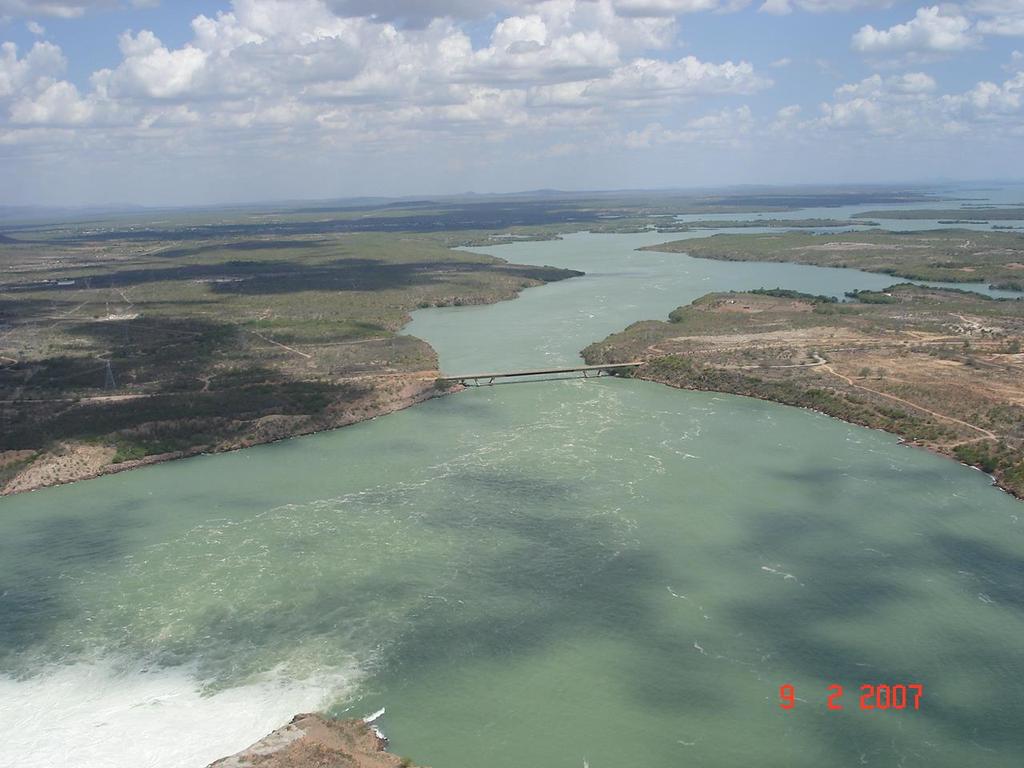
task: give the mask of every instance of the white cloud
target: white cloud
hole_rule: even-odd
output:
[[[919,132],[940,122],[942,118],[935,108],[935,101],[924,96],[928,91],[929,82],[914,76],[901,76],[884,78],[876,74],[857,83],[846,84],[836,89],[834,101],[821,104],[821,117],[809,124],[818,129],[859,132],[865,135],[900,135]]]
[[[759,142],[793,142],[839,135],[852,142],[986,133],[1010,136],[1024,129],[1024,77],[1019,56],[1011,60],[1012,74],[1002,83],[984,81],[957,93],[943,93],[932,75],[919,71],[873,76],[838,87],[818,111],[793,103],[759,116],[735,100],[771,87],[771,80],[747,61],[658,54],[676,41],[676,13],[686,10],[724,10],[730,3],[638,1],[562,0],[518,4],[515,12],[489,17],[486,31],[473,33],[440,12],[463,13],[457,1],[432,3],[422,24],[399,24],[410,7],[398,2],[379,7],[396,18],[395,23],[366,15],[358,3],[339,4],[321,0],[235,0],[227,11],[192,19],[190,41],[171,46],[146,29],[123,33],[119,40],[120,63],[92,74],[87,87],[63,79],[66,63],[59,46],[41,40],[22,52],[11,43],[0,47],[0,144],[44,142],[47,149],[65,147],[69,157],[85,148],[125,152],[216,157],[258,146],[258,157],[323,150],[361,153],[419,151],[424,146],[490,146],[509,140],[535,157],[561,158],[574,143],[611,149],[686,146],[748,148]],[[943,53],[976,44],[979,35],[966,15],[938,6],[920,9],[912,21],[881,31],[866,27],[854,38],[866,54]],[[852,4],[791,0],[794,10],[839,10]],[[788,56],[772,62],[773,69],[792,65]]]
[[[802,105],[794,104],[780,108],[776,113],[775,118],[767,127],[768,133],[782,134],[788,137],[792,135],[797,127],[799,118],[803,112]]]
[[[49,81],[61,74],[66,66],[66,61],[59,47],[49,42],[36,42],[24,57],[19,58],[17,46],[12,42],[0,44],[0,98],[7,97],[23,91],[39,91]]]
[[[756,74],[752,65],[746,62],[736,63],[729,61],[719,64],[704,62],[691,55],[675,61],[668,61],[649,59],[638,59],[617,69],[609,78],[588,84],[586,94],[591,97],[612,98],[624,101],[646,101],[658,99],[687,97],[702,94],[749,94],[770,86],[770,82]]]
[[[931,76],[924,73],[915,72],[889,78],[888,81],[892,90],[899,93],[910,94],[929,93],[935,91],[937,87],[937,83]]]
[[[328,0],[327,5],[339,15],[345,17],[365,17],[388,22],[402,20],[410,22],[414,25],[424,25],[433,19],[445,17],[467,19],[482,18],[493,12],[516,4],[497,0]],[[519,5],[530,5],[534,3],[526,2]]]
[[[691,55],[675,61],[648,59],[637,59],[614,69],[607,77],[534,88],[530,92],[530,102],[533,106],[552,108],[586,108],[616,111],[621,107],[650,109],[708,96],[748,95],[769,87],[771,82],[757,74],[750,63],[727,61],[719,64],[704,62]]]
[[[930,76],[924,73],[917,72],[883,78],[877,74],[871,76],[857,83],[844,85],[836,89],[835,94],[839,100],[848,100],[856,98],[869,98],[885,100],[893,99],[904,100],[906,97],[934,92],[937,86],[936,81]]]
[[[598,30],[567,31],[562,33],[552,28],[538,14],[525,17],[510,17],[499,22],[492,33],[490,46],[472,53],[459,67],[460,77],[484,82],[513,81],[539,83],[574,81],[603,76],[612,70],[619,61],[619,48],[615,42]]]
[[[746,105],[733,109],[727,109],[690,120],[677,127],[667,127],[661,123],[650,123],[642,129],[627,133],[624,139],[625,146],[630,149],[644,149],[660,145],[675,144],[700,144],[724,146],[734,146],[742,142],[753,130],[755,123],[751,110]]]
[[[40,93],[33,98],[24,98],[14,103],[11,109],[11,121],[16,124],[35,124],[53,126],[81,125],[90,121],[94,114],[94,106],[81,98],[76,87],[65,81],[56,81],[51,83]]]
[[[0,0],[0,16],[29,16],[34,15],[70,18],[80,16],[87,10],[98,5],[106,6],[108,3],[100,3],[83,0],[79,2],[37,2],[33,0]]]
[[[1024,36],[1024,4],[1018,0],[972,0],[967,7],[969,11],[981,17],[977,23],[977,28],[980,33],[988,35],[1005,36]]]
[[[903,54],[906,61],[951,53],[977,47],[984,36],[1024,36],[1024,2],[1020,0],[972,0],[962,5],[940,5],[918,8],[914,19],[882,31],[870,25],[863,26],[853,37],[852,45],[855,50],[870,54]]]
[[[223,11],[195,17],[184,43],[178,30],[134,29],[120,37],[120,59],[89,77],[67,77],[64,55],[52,42],[0,46],[0,156],[25,168],[38,162],[133,168],[164,161],[209,175],[208,181],[258,171],[279,164],[284,177],[346,161],[376,180],[390,161],[398,170],[379,186],[435,182],[438,161],[516,166],[495,184],[517,184],[534,159],[547,168],[581,147],[606,154],[647,147],[653,151],[630,157],[630,168],[659,165],[658,151],[702,157],[711,168],[739,162],[742,153],[710,150],[753,148],[769,167],[816,144],[821,159],[841,150],[871,159],[879,146],[926,157],[940,137],[962,137],[941,146],[951,165],[966,144],[1011,157],[1024,134],[1024,56],[990,56],[992,74],[950,93],[925,71],[928,60],[979,44],[985,35],[1005,34],[1024,7],[1024,0],[960,0],[960,6],[926,6],[900,25],[862,28],[853,38],[856,50],[902,66],[851,83],[841,71],[845,59],[803,61],[785,48],[763,69],[743,60],[742,38],[714,41],[725,54],[708,59],[679,54],[679,30],[690,32],[694,12],[722,13],[747,5],[769,12],[837,12],[889,6],[885,0],[480,0],[220,0]],[[742,104],[746,96],[771,87],[771,70],[790,66],[788,79],[800,76],[794,61],[830,74],[840,86],[820,105],[779,102],[756,113]],[[128,0],[47,2],[0,0],[0,13],[28,20],[129,6]],[[404,179],[419,166],[423,170],[415,183]]]
[[[912,73],[884,78],[876,74],[857,83],[848,84],[836,89],[833,100],[821,105],[821,116],[804,124],[807,130],[856,132],[866,137],[871,135],[897,137],[907,140],[972,133],[992,139],[1000,134],[1011,135],[1024,127],[1024,71],[1019,71],[1003,83],[981,82],[966,92],[955,94],[938,94],[935,80],[924,73]]]
[[[30,33],[36,36],[45,36],[46,32],[45,28],[37,22],[33,20],[26,22],[26,27]]]
[[[895,25],[886,30],[880,30],[870,25],[863,26],[852,38],[852,47],[859,52],[870,54],[937,53],[949,53],[963,50],[976,46],[980,40],[974,31],[970,20],[952,8],[933,6],[918,9],[913,19],[905,23]]]
[[[93,76],[94,83],[99,83],[106,93],[114,97],[122,96],[161,99],[178,97],[191,92],[202,75],[208,54],[200,49],[190,46],[172,51],[168,50],[152,32],[144,30],[136,35],[125,33],[120,37],[120,48],[125,60],[114,70],[102,70]]]
[[[151,7],[159,4],[159,0],[131,0],[121,3],[116,0],[0,0],[0,18],[5,17],[48,16],[62,18],[75,18],[94,10],[108,10],[123,5],[133,7]]]
[[[398,26],[366,16],[358,3],[329,4],[324,0],[234,0],[230,10],[192,20],[192,39],[179,47],[168,46],[149,30],[126,32],[120,38],[121,63],[93,73],[87,93],[58,78],[64,62],[58,47],[41,42],[20,60],[14,47],[5,47],[0,63],[0,93],[10,97],[6,109],[11,125],[36,127],[17,131],[18,141],[57,127],[68,141],[90,128],[117,129],[121,140],[188,141],[190,148],[216,147],[228,134],[286,142],[342,142],[351,147],[387,142],[392,146],[420,147],[426,134],[499,140],[516,132],[569,131],[591,126],[614,130],[622,106],[639,106],[654,117],[694,98],[719,98],[752,93],[771,85],[746,61],[707,62],[692,56],[667,61],[648,54],[671,43],[676,35],[673,17],[617,16],[611,0],[557,0],[520,4],[521,12],[494,20],[488,40],[475,44],[457,22],[437,17],[421,26]],[[430,12],[458,12],[459,4],[437,2]],[[403,3],[391,3],[389,13],[405,12]]]
[[[743,0],[739,2],[722,2],[718,0],[613,0],[614,9],[622,16],[633,16],[648,17],[671,16],[704,11],[727,10],[736,10],[748,4],[750,0]]]
[[[464,20],[478,20],[493,14],[526,15],[553,4],[550,0],[326,0],[329,7],[341,16],[371,18],[378,21],[400,22],[407,27],[425,27],[433,20],[441,18]],[[668,17],[704,11],[735,11],[747,5],[753,0],[614,0],[599,3],[594,0],[573,3],[580,10],[586,5],[606,4],[619,18],[647,18]]]
[[[795,9],[814,13],[837,12],[845,12],[863,8],[880,8],[889,7],[900,0],[765,0],[758,10],[762,12],[777,15],[791,14]]]
[[[946,106],[967,115],[982,119],[990,119],[1002,116],[1021,116],[1024,111],[1024,71],[1020,71],[1001,84],[989,82],[980,82],[968,92],[957,96],[950,96],[945,99]]]

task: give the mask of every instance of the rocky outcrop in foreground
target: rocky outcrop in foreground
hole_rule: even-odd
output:
[[[217,761],[207,768],[416,768],[408,761],[386,752],[387,741],[372,725],[362,720],[331,720],[316,714],[299,714],[289,723],[237,754]]]

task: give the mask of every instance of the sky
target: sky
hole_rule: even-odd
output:
[[[0,205],[180,205],[540,189],[618,189],[770,184],[917,183],[936,181],[1024,178],[1024,0],[978,0],[933,4],[904,0],[120,0],[0,0]]]

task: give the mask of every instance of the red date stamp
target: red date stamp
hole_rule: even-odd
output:
[[[865,684],[860,686],[859,706],[861,710],[920,710],[923,693],[923,684]],[[843,685],[833,684],[828,687],[828,692],[825,700],[828,711],[840,711],[844,709],[841,699],[844,695]],[[794,685],[784,684],[779,688],[779,706],[786,711],[794,709],[798,700]]]

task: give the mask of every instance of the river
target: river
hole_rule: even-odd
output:
[[[243,747],[299,711],[320,708],[352,716],[387,706],[384,726],[396,751],[435,768],[789,765],[1018,766],[1024,763],[1024,601],[1022,507],[977,472],[897,442],[895,438],[804,411],[736,397],[673,390],[646,382],[601,379],[517,384],[475,389],[342,430],[227,454],[187,460],[0,500],[0,766],[197,766]],[[500,246],[489,251],[509,260],[581,268],[588,276],[525,291],[518,300],[490,306],[419,311],[408,331],[434,344],[447,372],[574,361],[581,347],[637,319],[655,318],[710,290],[778,285],[822,294],[886,286],[889,277],[792,265],[723,263],[633,249],[679,235],[580,235],[558,241]],[[861,711],[860,684],[923,684],[920,710]],[[843,685],[842,712],[825,706],[830,684]],[[795,686],[795,708],[778,706],[782,684]]]

